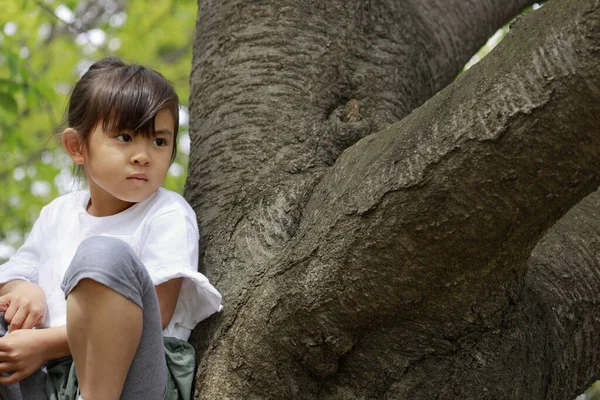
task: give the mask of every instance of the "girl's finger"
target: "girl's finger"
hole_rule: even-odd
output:
[[[20,328],[23,329],[30,329],[37,325],[39,320],[42,316],[36,313],[30,312],[27,316],[25,320],[23,322]]]
[[[10,324],[16,312],[18,311],[19,307],[15,302],[11,302],[6,310],[4,315],[4,319]]]
[[[7,294],[3,296],[0,296],[0,312],[4,312],[9,306],[11,302],[11,294]]]
[[[24,373],[20,371],[18,371],[6,376],[0,376],[0,384],[7,385],[13,384],[18,382],[25,378]],[[7,368],[11,368],[14,370],[15,367],[11,365]],[[9,372],[11,371],[7,371],[5,372]]]
[[[37,321],[36,322],[35,326],[38,326],[44,324],[46,316],[46,311],[44,310],[41,314]]]
[[[9,328],[9,332],[11,332],[15,330],[21,329],[24,321],[25,321],[28,315],[28,313],[25,308],[26,307],[20,307],[12,318],[10,322]]]

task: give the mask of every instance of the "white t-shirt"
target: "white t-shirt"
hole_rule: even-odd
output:
[[[161,188],[148,198],[120,213],[105,217],[96,217],[87,213],[86,209],[90,196],[87,190],[75,192],[59,197],[43,208],[39,217],[23,245],[8,262],[0,266],[0,283],[21,279],[36,283],[46,292],[48,311],[44,327],[58,327],[66,324],[66,301],[61,288],[63,277],[80,243],[90,236],[109,236],[123,240],[130,245],[146,267],[155,286],[175,278],[184,278],[176,307],[172,318],[162,335],[187,340],[197,323],[221,309],[221,296],[204,275],[197,272],[199,235],[195,213],[186,201],[177,193]]]

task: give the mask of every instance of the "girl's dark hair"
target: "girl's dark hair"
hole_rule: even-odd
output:
[[[154,122],[156,114],[163,109],[168,109],[172,114],[175,124],[174,128],[172,162],[176,155],[179,120],[179,99],[171,83],[155,70],[137,64],[127,64],[117,58],[109,57],[95,62],[74,86],[69,99],[66,121],[67,126],[77,131],[84,144],[88,141],[89,136],[98,123],[102,120],[102,128],[106,131],[128,131],[146,136],[154,136]]]

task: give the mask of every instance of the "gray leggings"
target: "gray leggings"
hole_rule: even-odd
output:
[[[162,334],[160,310],[154,286],[148,273],[140,260],[128,244],[118,239],[104,236],[87,238],[81,243],[63,279],[62,289],[66,297],[76,287],[80,280],[88,278],[103,284],[137,304],[143,311],[143,329],[140,343],[128,373],[120,399],[133,400],[143,399],[156,400],[163,399],[166,385],[167,373]],[[6,400],[47,400],[44,388],[46,373],[40,370],[21,382],[7,386],[0,385],[0,395]],[[6,332],[0,326],[0,337]]]

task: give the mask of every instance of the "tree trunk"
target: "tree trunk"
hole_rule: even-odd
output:
[[[497,50],[442,91],[469,58],[499,26],[530,2],[526,1],[276,1],[200,1],[192,78],[191,115],[192,150],[186,195],[197,212],[203,237],[203,268],[224,296],[225,311],[198,328],[193,338],[199,352],[198,398],[346,399],[351,398],[566,398],[595,378],[594,332],[600,331],[595,314],[594,285],[585,282],[598,271],[590,267],[570,280],[561,277],[574,266],[551,253],[568,247],[560,223],[538,246],[528,274],[527,261],[532,249],[550,225],[600,184],[600,137],[596,134],[600,121],[600,21],[599,0],[554,1],[522,18]],[[590,263],[588,236],[581,234],[581,259]],[[577,280],[576,300],[570,301],[569,282]],[[564,222],[575,229],[583,224]]]

